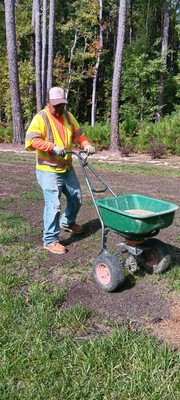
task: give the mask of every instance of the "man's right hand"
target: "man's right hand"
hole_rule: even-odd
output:
[[[58,156],[64,156],[64,149],[61,147],[57,145],[53,148],[52,152]]]

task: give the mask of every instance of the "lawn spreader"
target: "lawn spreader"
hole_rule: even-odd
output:
[[[104,180],[99,176],[97,172],[87,161],[88,154],[84,151],[74,152],[65,150],[64,154],[70,153],[77,157],[84,175],[88,188],[100,220],[102,229],[102,244],[99,254],[95,259],[93,263],[93,271],[94,277],[99,287],[107,292],[111,292],[123,285],[125,278],[125,268],[128,267],[132,273],[140,266],[147,272],[156,274],[161,273],[167,269],[171,262],[171,254],[166,244],[154,237],[159,233],[160,229],[164,229],[172,224],[175,212],[179,208],[176,204],[150,197],[138,194],[126,194],[117,196]],[[109,232],[113,232],[124,239],[116,244],[121,248],[119,252],[113,254],[108,251],[107,237]],[[89,176],[90,174],[94,175],[98,182],[100,182],[100,188],[95,189]],[[99,193],[103,193],[107,191],[111,192],[111,197],[101,198],[96,199]]]

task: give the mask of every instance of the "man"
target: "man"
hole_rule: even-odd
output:
[[[44,212],[44,229],[43,236],[44,248],[55,254],[64,254],[67,250],[63,245],[59,243],[59,237],[60,229],[63,228],[77,234],[82,233],[83,227],[76,223],[76,218],[82,202],[82,197],[79,182],[72,166],[72,157],[69,153],[63,158],[63,149],[71,150],[73,143],[78,144],[91,155],[96,151],[87,139],[74,116],[65,110],[65,106],[67,102],[64,89],[57,87],[53,87],[49,90],[46,107],[35,115],[27,131],[25,141],[25,146],[26,150],[36,150],[36,173],[38,182],[42,189],[45,203]],[[66,197],[67,202],[65,210],[60,219],[60,200],[62,192]]]

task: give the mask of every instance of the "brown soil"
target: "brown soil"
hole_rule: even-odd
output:
[[[90,196],[80,169],[77,165],[76,170],[80,180],[84,197],[84,201],[79,214],[77,222],[84,224],[84,233],[78,236],[62,231],[61,236],[61,243],[67,246],[68,253],[60,256],[48,253],[46,260],[42,261],[40,266],[35,265],[31,272],[34,278],[40,280],[46,276],[46,281],[53,285],[64,286],[68,288],[63,307],[71,307],[78,303],[88,307],[94,313],[98,313],[106,320],[121,323],[127,323],[131,322],[138,327],[143,325],[150,332],[156,335],[158,339],[175,347],[180,347],[180,296],[174,292],[170,292],[167,286],[159,280],[149,275],[142,273],[137,276],[130,275],[121,289],[113,293],[108,293],[99,289],[93,278],[91,265],[94,259],[98,254],[101,244],[101,236],[100,225],[95,208],[92,204]],[[22,193],[39,190],[35,175],[34,161],[25,162],[18,157],[17,164],[10,160],[8,165],[3,160],[5,153],[8,159],[10,153],[5,152],[0,162],[1,166],[1,198],[15,197],[13,202],[5,204],[4,213],[21,213],[26,221],[32,226],[32,234],[28,239],[34,247],[40,250],[42,245],[40,236],[33,235],[33,228],[42,228],[43,222],[43,201],[27,201],[19,201]],[[150,176],[139,174],[130,174],[121,172],[99,171],[100,175],[106,180],[114,192],[118,194],[125,193],[135,193],[150,196],[178,204],[180,196],[179,177]],[[173,262],[180,261],[180,253],[177,242],[179,233],[180,221],[180,210],[178,210],[172,225],[160,231],[158,238],[168,244],[172,255]],[[109,240],[109,246],[114,250],[117,241],[123,239],[112,234]]]

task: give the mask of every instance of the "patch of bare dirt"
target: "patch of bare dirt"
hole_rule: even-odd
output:
[[[180,296],[176,293],[172,293],[169,297],[168,303],[170,316],[168,319],[164,319],[148,324],[147,323],[147,327],[151,333],[153,333],[158,339],[167,344],[178,348],[180,347]]]
[[[170,311],[165,298],[165,294],[167,294],[167,290],[165,286],[156,284],[150,281],[147,276],[142,279],[139,279],[134,285],[129,282],[126,282],[121,289],[113,293],[108,293],[99,289],[96,284],[92,281],[80,284],[75,282],[72,286],[62,307],[71,307],[78,304],[88,307],[91,311],[95,311],[101,314],[105,319],[109,319],[114,322],[123,323],[130,321],[134,324],[139,325],[147,321],[156,323],[158,321],[170,319]]]
[[[104,319],[122,323],[131,321],[138,326],[144,326],[160,340],[176,347],[180,347],[180,299],[176,293],[171,297],[166,286],[161,282],[153,280],[151,276],[143,275],[136,278],[127,279],[121,290],[114,293],[103,292],[97,286],[92,276],[91,265],[94,259],[98,254],[101,244],[101,228],[94,205],[92,205],[90,196],[80,169],[77,165],[76,170],[81,183],[84,199],[77,222],[84,224],[85,230],[82,235],[76,236],[62,231],[60,241],[67,246],[68,252],[60,257],[49,253],[46,260],[41,262],[39,266],[35,265],[31,272],[34,278],[41,280],[46,274],[46,280],[52,284],[60,286],[65,285],[70,276],[72,282],[67,284],[68,292],[62,307],[71,307],[78,303],[88,307],[92,312],[99,313]],[[16,162],[10,160],[9,166],[4,160],[4,152],[2,160],[0,153],[1,177],[1,199],[15,198],[12,202],[4,202],[3,213],[21,213],[25,221],[32,226],[32,233],[27,237],[33,248],[40,250],[42,245],[41,238],[33,235],[33,230],[40,227],[42,232],[43,224],[43,201],[23,200],[23,193],[39,189],[36,181],[34,159],[25,161],[18,158]],[[99,173],[107,182],[115,193],[119,194],[126,193],[136,193],[147,195],[178,204],[180,196],[179,177],[156,176],[107,171],[99,171]],[[178,210],[172,225],[160,231],[158,238],[168,244],[174,261],[180,261],[180,253],[177,241],[179,236],[180,220],[180,210]],[[81,283],[78,273],[84,273],[85,278]],[[112,235],[111,242],[118,240]]]

